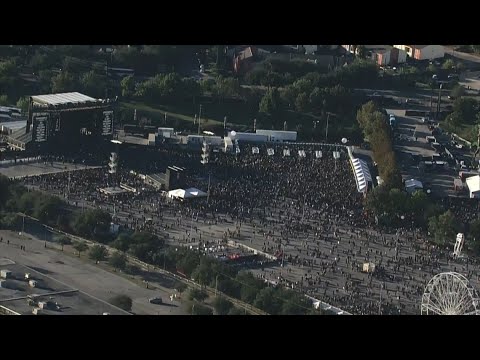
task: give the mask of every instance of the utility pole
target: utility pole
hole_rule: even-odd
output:
[[[207,206],[209,202],[210,191],[211,177],[211,173],[209,173],[208,189],[207,190]]]
[[[198,135],[200,135],[201,123],[201,116],[202,108],[202,104],[200,104],[200,107],[198,119]]]
[[[328,132],[329,122],[330,112],[327,113],[326,129],[325,142],[328,142]]]
[[[438,121],[439,112],[440,114],[441,104],[441,96],[443,84],[441,83],[439,87],[438,99],[437,106],[436,118]]]

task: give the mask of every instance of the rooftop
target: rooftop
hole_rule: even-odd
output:
[[[33,102],[41,104],[53,105],[72,104],[79,104],[93,102],[97,102],[98,100],[80,93],[76,92],[72,92],[70,93],[51,94],[45,95],[37,95],[31,97]]]

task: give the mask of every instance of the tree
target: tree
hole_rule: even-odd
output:
[[[277,296],[277,291],[272,287],[265,287],[261,291],[257,293],[255,300],[253,304],[254,306],[263,310],[270,314],[275,315],[280,313],[282,305],[280,301]]]
[[[98,98],[102,97],[105,93],[106,84],[106,80],[104,76],[99,76],[93,69],[83,75],[80,80],[80,83],[85,93],[93,97]]]
[[[118,295],[114,297],[112,297],[109,301],[109,303],[117,307],[126,311],[131,311],[132,305],[132,300],[129,296],[125,295]]]
[[[175,283],[175,287],[174,287],[180,294],[184,292],[188,287],[186,284],[180,281],[178,281]]]
[[[449,210],[441,215],[430,218],[429,223],[429,231],[434,237],[434,242],[440,245],[446,245],[454,240],[457,232],[458,227],[457,222],[453,213]]]
[[[105,246],[97,245],[93,245],[89,252],[89,256],[91,259],[96,261],[96,264],[98,264],[100,260],[101,261],[105,260],[108,254],[108,252]]]
[[[233,307],[229,310],[228,315],[245,315],[245,310],[241,309],[237,307]]]
[[[62,71],[62,72],[52,78],[52,92],[57,93],[71,92],[77,90],[77,83],[75,77],[67,71]]]
[[[278,90],[274,88],[269,88],[265,94],[262,98],[259,105],[259,111],[264,113],[266,114],[270,114],[272,115],[277,113],[279,109],[280,98],[279,95]]]
[[[470,222],[468,236],[467,236],[469,248],[477,255],[479,255],[480,253],[480,219],[477,219]]]
[[[455,69],[455,63],[452,59],[448,59],[443,63],[442,68],[446,70],[450,70]]]
[[[467,97],[460,97],[455,100],[453,106],[453,113],[458,114],[462,122],[468,124],[472,124],[475,122],[478,111],[478,102],[476,99]]]
[[[102,241],[110,237],[111,215],[107,212],[102,210],[96,209],[88,209],[87,211],[78,214],[75,219],[73,225],[73,229],[75,233],[81,236]]]
[[[28,98],[26,97],[22,97],[17,101],[16,106],[21,109],[22,112],[24,113],[28,112],[29,107],[29,103],[30,103]]]
[[[122,97],[128,98],[132,96],[135,92],[135,79],[134,77],[130,75],[122,79],[121,81]]]
[[[457,86],[454,86],[450,93],[451,97],[455,98],[453,99],[459,98],[465,94],[465,89],[464,87],[460,85],[455,85]]]
[[[132,241],[131,237],[127,234],[126,233],[122,233],[118,235],[118,236],[111,244],[111,246],[118,250],[123,252],[123,253],[127,252]]]
[[[208,297],[208,294],[204,291],[196,288],[192,288],[189,293],[189,298],[190,300],[203,301]]]
[[[365,59],[367,54],[365,45],[358,45],[356,51],[357,56],[361,59]]]
[[[115,272],[117,269],[124,270],[126,265],[127,260],[125,255],[117,252],[114,252],[111,256],[109,260],[109,264],[114,268]]]
[[[9,99],[7,95],[0,95],[0,106],[9,106],[10,104],[10,103]]]
[[[305,112],[308,110],[309,100],[307,93],[303,92],[299,94],[298,95],[295,101],[295,107],[297,111],[301,112]]]
[[[81,252],[83,252],[87,250],[88,248],[88,246],[86,242],[82,241],[78,241],[73,244],[74,249],[78,252],[78,256],[80,257]]]
[[[233,304],[228,300],[222,297],[216,297],[213,302],[213,304],[215,311],[217,315],[227,315],[232,307],[233,307]]]
[[[258,279],[254,277],[252,273],[244,271],[240,271],[236,277],[236,281],[241,284],[240,293],[240,299],[245,302],[253,304],[258,293],[264,287],[264,283]]]
[[[60,244],[62,246],[61,251],[64,251],[64,245],[68,245],[72,244],[72,242],[70,238],[64,235],[63,235],[56,237],[56,242]]]
[[[213,315],[213,313],[212,309],[208,307],[197,302],[192,302],[194,303],[187,303],[188,308],[187,308],[191,315]],[[188,305],[192,304],[191,305],[191,306]]]

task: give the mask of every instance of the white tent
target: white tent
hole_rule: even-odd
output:
[[[476,176],[469,177],[466,179],[466,183],[470,192],[470,198],[480,198],[480,175],[474,175]]]
[[[357,188],[359,192],[366,192],[368,188],[368,183],[373,181],[367,163],[363,160],[356,158],[352,158],[352,164],[354,171],[357,184]]]
[[[407,192],[413,192],[416,190],[424,189],[423,188],[423,183],[418,180],[414,179],[410,179],[405,181],[405,188]]]
[[[186,199],[197,198],[206,197],[207,193],[195,188],[191,188],[187,189],[178,189],[172,190],[168,192],[168,196],[169,198],[182,199]]]

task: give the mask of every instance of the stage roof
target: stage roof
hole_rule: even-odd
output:
[[[72,92],[70,93],[64,93],[43,95],[31,96],[32,100],[37,103],[52,105],[71,104],[77,104],[93,102],[99,101],[98,100],[80,93],[76,92]]]

